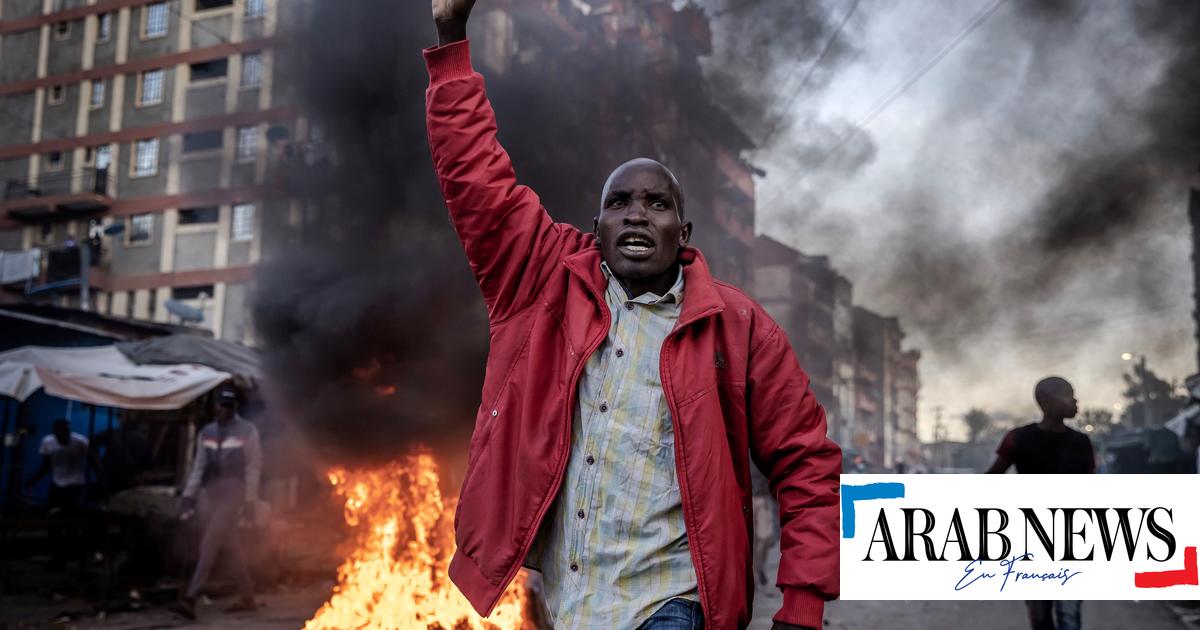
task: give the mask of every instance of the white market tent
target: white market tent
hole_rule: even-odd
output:
[[[89,404],[135,410],[168,410],[179,409],[232,377],[229,373],[195,364],[139,365],[132,361],[113,345],[96,347],[52,347],[28,346],[0,353],[0,394],[23,401],[41,387],[50,395]]]

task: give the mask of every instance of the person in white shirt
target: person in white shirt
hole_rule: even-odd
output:
[[[69,422],[63,417],[54,422],[52,433],[44,437],[39,447],[42,461],[38,471],[26,483],[31,488],[49,473],[51,477],[47,502],[50,515],[66,518],[74,515],[82,503],[87,482],[87,467],[89,462],[99,471],[95,454],[90,451],[88,439],[82,435],[71,431]],[[51,547],[56,551],[56,564],[60,564],[73,554],[81,540],[81,532],[72,526],[66,531],[61,527],[51,527],[49,533],[52,539]]]

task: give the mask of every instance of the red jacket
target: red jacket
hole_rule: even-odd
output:
[[[600,252],[593,235],[552,220],[533,191],[517,184],[511,161],[496,140],[496,122],[480,75],[472,70],[467,41],[425,51],[431,81],[427,93],[427,123],[434,162],[451,218],[482,291],[490,318],[490,354],[455,521],[457,549],[449,569],[450,577],[481,614],[488,614],[519,568],[564,478],[578,381],[588,356],[599,347],[610,326]],[[826,437],[826,419],[783,333],[760,306],[734,287],[713,279],[700,252],[690,247],[681,254],[687,288],[677,326],[662,345],[660,370],[662,385],[674,424],[677,468],[686,527],[707,627],[718,630],[747,626],[753,597],[750,457],[767,476],[781,506],[782,556],[777,581],[785,596],[776,620],[820,628],[824,601],[838,596],[840,449]]]

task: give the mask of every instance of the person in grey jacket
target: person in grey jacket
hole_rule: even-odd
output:
[[[184,490],[182,515],[185,519],[196,513],[197,499],[204,527],[196,566],[186,589],[172,609],[188,618],[195,619],[195,602],[209,576],[219,552],[223,549],[228,552],[231,568],[241,596],[226,612],[250,611],[256,608],[252,585],[238,533],[239,517],[245,507],[250,514],[257,500],[262,461],[259,435],[255,426],[237,415],[238,395],[234,387],[224,386],[217,392],[215,421],[203,427],[198,434],[193,464]]]

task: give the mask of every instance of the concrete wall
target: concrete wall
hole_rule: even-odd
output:
[[[40,31],[35,29],[5,35],[0,38],[0,83],[5,83],[37,78],[37,71],[38,52],[40,40]],[[14,18],[6,11],[3,18],[8,19]]]
[[[175,269],[180,271],[185,270],[212,268],[214,263],[214,253],[217,239],[215,229],[206,231],[177,233],[175,241]]]
[[[217,10],[197,13],[192,23],[191,44],[192,48],[203,48],[220,44],[230,39],[232,21],[231,10]],[[242,3],[238,2],[234,5],[241,9]]]
[[[249,332],[249,303],[250,285],[246,284],[226,284],[222,331],[217,331],[222,339],[233,341],[240,341],[246,338]]]
[[[219,182],[221,167],[220,162],[221,158],[219,153],[213,153],[200,156],[185,158],[180,164],[180,190],[184,193],[212,190],[219,187]]]
[[[244,265],[250,263],[250,256],[251,242],[247,241],[239,241],[237,242],[231,242],[229,246],[228,263],[229,266],[235,266]]]
[[[79,67],[82,56],[84,33],[84,20],[76,20],[69,23],[69,31],[65,37],[61,38],[56,32],[56,26],[51,24],[47,62],[47,70],[49,76],[64,73]]]
[[[185,115],[187,119],[206,118],[225,114],[225,101],[226,85],[223,81],[218,83],[206,83],[200,86],[189,88],[186,93]]]
[[[50,90],[48,87],[43,113],[42,140],[73,137],[75,134],[81,84],[73,83],[65,86],[64,92],[65,96],[63,102],[57,105],[50,105]]]
[[[42,0],[3,0],[3,11],[2,16],[5,20],[42,14]]]
[[[128,273],[132,274],[151,273],[159,271],[161,251],[163,217],[161,213],[156,213],[151,239],[147,242],[129,245],[125,244],[124,236],[111,239],[112,251],[110,271],[116,274]]]
[[[0,250],[13,251],[23,249],[23,228],[19,228],[8,230],[0,230]]]
[[[231,187],[236,188],[249,187],[254,185],[255,180],[256,168],[252,161],[247,163],[235,163],[232,168]],[[260,139],[259,151],[262,151],[262,146],[266,139]]]
[[[0,195],[3,195],[5,187],[8,181],[13,180],[21,182],[26,181],[28,176],[29,162],[29,158],[14,158],[16,159],[0,160]]]
[[[31,141],[33,124],[35,99],[33,93],[27,93],[0,97],[0,109],[3,113],[0,117],[0,143],[5,145],[26,143]],[[0,67],[4,66],[0,61]]]

